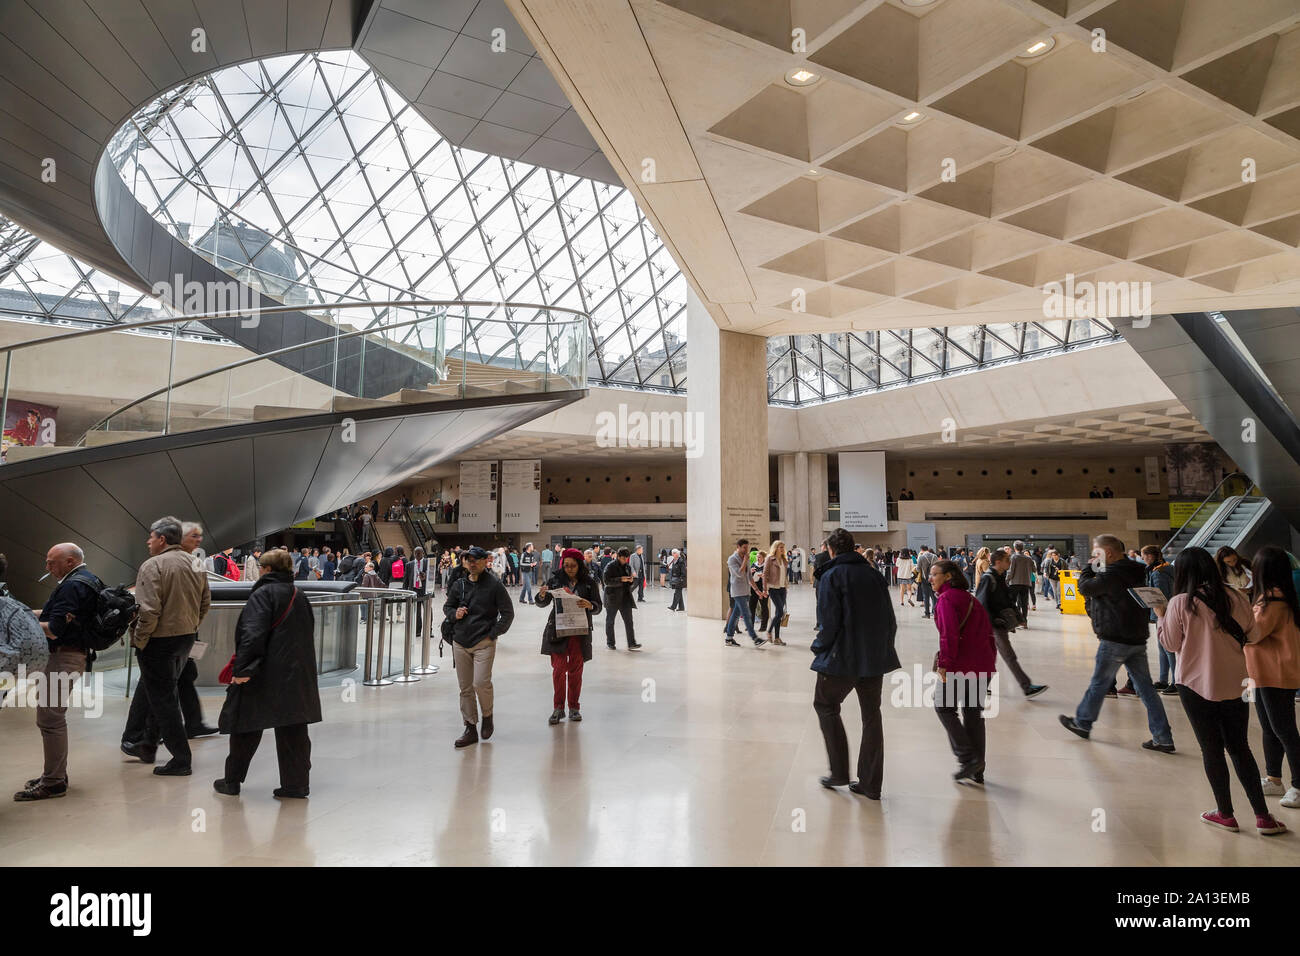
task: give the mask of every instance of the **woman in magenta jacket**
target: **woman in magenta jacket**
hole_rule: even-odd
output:
[[[936,689],[936,713],[948,736],[960,767],[953,777],[958,782],[969,780],[983,785],[985,765],[985,731],[982,710],[989,683],[995,671],[996,651],[991,623],[984,608],[969,591],[968,583],[959,567],[949,559],[935,561],[930,570],[929,583],[938,596],[934,617],[941,645],[935,659],[935,670],[941,682]]]

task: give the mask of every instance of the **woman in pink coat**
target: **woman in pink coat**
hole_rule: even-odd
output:
[[[935,659],[935,670],[941,682],[936,691],[936,713],[948,736],[959,767],[953,778],[959,782],[967,780],[983,785],[985,765],[985,730],[982,710],[990,679],[995,672],[996,650],[991,623],[984,608],[972,594],[962,571],[952,560],[940,559],[930,568],[929,583],[938,596],[934,616],[939,633],[940,647]]]

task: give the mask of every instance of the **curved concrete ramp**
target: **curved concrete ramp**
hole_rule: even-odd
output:
[[[41,585],[46,550],[54,543],[73,540],[85,548],[87,564],[108,584],[129,583],[146,556],[147,525],[165,513],[204,523],[208,551],[233,546],[373,495],[438,462],[443,461],[534,418],[552,412],[583,397],[583,390],[433,402],[240,424],[64,452],[0,466],[0,550],[9,556],[8,582],[18,598],[38,607],[48,594],[49,581]]]

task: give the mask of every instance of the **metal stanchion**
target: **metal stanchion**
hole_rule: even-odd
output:
[[[432,625],[433,624],[432,613],[434,606],[434,599],[432,595],[427,595],[421,598],[423,605],[423,629],[420,666],[413,668],[412,673],[424,675],[438,673],[439,669],[438,665],[430,663],[430,652]]]
[[[385,614],[385,601],[383,597],[373,599],[370,621],[377,615],[379,619],[376,666],[373,676],[368,677],[362,682],[366,686],[388,686],[394,682],[384,676],[384,639],[386,627]],[[369,654],[371,635],[371,627],[368,621],[367,640],[367,669],[369,672],[370,662]]]
[[[402,673],[391,680],[396,683],[409,683],[421,681],[420,677],[411,673],[411,661],[414,618],[414,602],[409,594],[403,600],[405,622]]]
[[[375,614],[375,602],[370,597],[365,599],[368,610],[366,625],[365,652],[363,679],[363,685],[370,685],[372,677],[372,660]]]

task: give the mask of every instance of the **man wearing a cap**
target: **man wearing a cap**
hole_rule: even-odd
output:
[[[482,738],[489,739],[493,732],[493,687],[491,678],[497,638],[509,630],[514,618],[513,604],[505,587],[485,566],[490,554],[475,545],[460,553],[465,574],[449,587],[444,608],[446,618],[452,625],[453,659],[460,690],[460,705],[465,731],[454,743],[459,749],[479,742],[479,732],[477,728],[480,708],[482,712]]]

